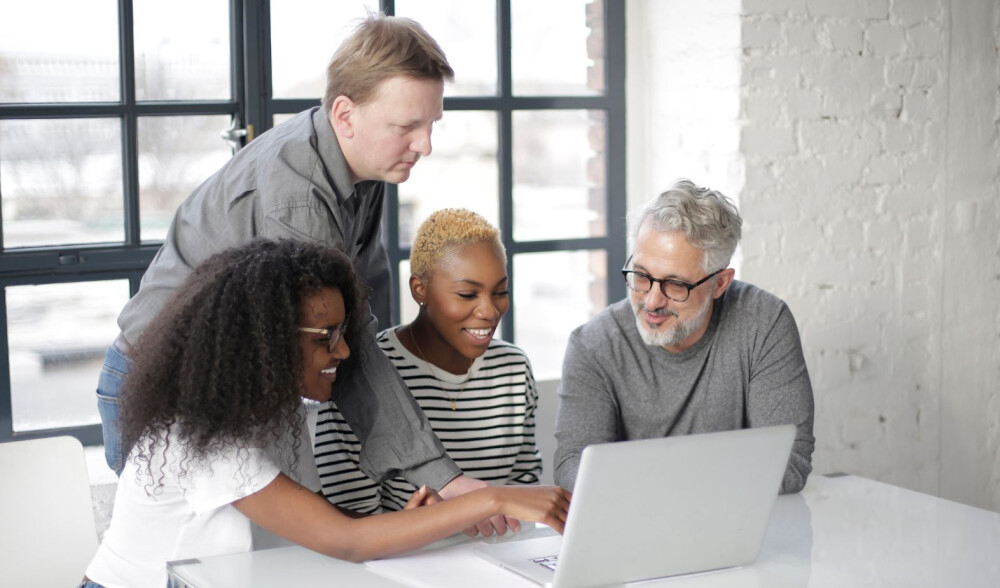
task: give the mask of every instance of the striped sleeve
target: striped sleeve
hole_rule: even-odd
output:
[[[381,491],[379,485],[372,481],[361,469],[359,463],[361,447],[360,443],[337,408],[335,403],[331,401],[324,404],[319,413],[317,421],[314,451],[323,494],[333,504],[355,511],[370,514],[381,512]]]
[[[533,484],[538,482],[542,468],[540,455],[535,444],[534,414],[537,407],[537,395],[529,362],[521,349],[502,341],[494,340],[465,382],[457,383],[441,380],[420,361],[415,361],[409,353],[388,353],[452,459],[466,475],[495,484]],[[399,477],[385,481],[382,486],[382,507],[387,510],[400,510],[416,487]]]
[[[530,364],[526,356],[524,356],[526,385],[526,406],[522,444],[515,463],[507,479],[508,484],[538,484],[542,473],[542,460],[536,444],[535,431],[535,416],[538,404],[538,394]]]

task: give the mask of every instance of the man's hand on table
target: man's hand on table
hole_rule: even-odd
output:
[[[464,532],[471,537],[481,534],[485,536],[502,535],[509,529],[514,532],[518,532],[522,529],[519,519],[498,515],[489,519],[479,522],[475,527],[471,527]],[[440,490],[440,496],[445,499],[453,498],[471,491],[488,487],[488,482],[461,475],[452,480]]]

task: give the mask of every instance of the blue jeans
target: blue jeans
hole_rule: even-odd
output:
[[[77,588],[104,588],[103,586],[95,582],[87,580],[81,583]]]
[[[127,454],[127,449],[122,447],[119,426],[119,397],[125,377],[131,366],[131,361],[116,341],[108,349],[105,356],[105,361],[100,374],[97,390],[97,401],[99,413],[101,418],[106,460],[110,468],[119,476],[122,472]]]

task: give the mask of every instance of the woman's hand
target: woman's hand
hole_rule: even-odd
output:
[[[563,533],[571,494],[558,487],[524,486],[494,486],[470,492],[444,501],[433,491],[420,488],[408,502],[406,510],[353,519],[345,515],[325,499],[282,474],[278,475],[271,483],[254,493],[232,503],[237,510],[262,527],[282,537],[329,556],[356,562],[395,555],[418,548],[463,530],[476,522],[498,515],[505,515],[543,523]]]
[[[496,486],[487,490],[496,492],[496,496],[499,501],[500,511],[508,517],[539,522],[551,527],[562,535],[564,529],[572,494],[559,486]]]
[[[408,510],[444,501],[439,494],[425,485],[422,485],[410,498],[402,510]]]

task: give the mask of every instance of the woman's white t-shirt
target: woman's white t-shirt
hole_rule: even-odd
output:
[[[162,486],[158,485],[163,459],[158,457],[152,464],[153,480],[149,478],[129,459],[119,480],[111,523],[95,556],[86,573],[88,578],[109,588],[125,587],[134,588],[148,587],[162,588],[167,585],[166,563],[170,561],[249,551],[253,549],[252,522],[230,504],[263,489],[282,472],[315,493],[320,489],[304,407],[299,407],[301,430],[297,448],[291,430],[277,443],[268,447],[243,449],[230,448],[210,456],[201,463],[186,461],[183,476],[177,466],[185,454],[184,444],[170,433]]]

